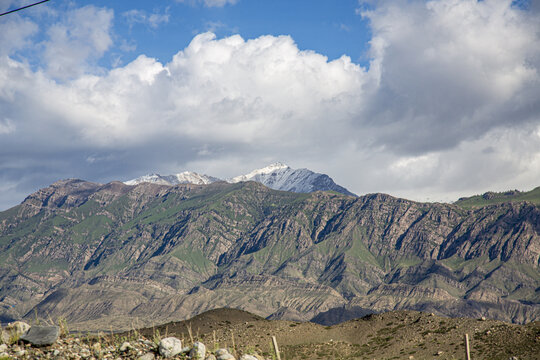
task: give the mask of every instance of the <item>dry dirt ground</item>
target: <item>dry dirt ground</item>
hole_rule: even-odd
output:
[[[229,347],[239,354],[255,351],[268,357],[272,357],[271,336],[276,336],[283,360],[302,359],[465,359],[464,335],[469,334],[472,359],[506,360],[511,359],[527,359],[540,360],[540,321],[522,325],[516,325],[488,319],[449,318],[413,311],[398,311],[371,315],[337,325],[327,327],[308,322],[304,323],[287,321],[271,321],[243,311],[230,309],[217,309],[199,315],[191,319],[138,330],[143,335],[149,338],[160,336],[175,336],[190,344],[192,340],[204,342],[210,349],[221,347]]]

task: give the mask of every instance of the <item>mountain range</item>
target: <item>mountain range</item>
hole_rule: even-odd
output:
[[[333,191],[348,195],[357,196],[334,182],[328,175],[314,172],[308,169],[293,169],[287,165],[277,162],[251,172],[247,174],[234,177],[226,180],[222,180],[215,177],[188,171],[172,175],[162,176],[158,174],[145,175],[125,182],[128,185],[134,185],[146,182],[164,185],[193,184],[209,184],[214,182],[223,181],[231,183],[235,183],[247,181],[256,181],[272,189],[277,190],[288,191],[300,193],[308,193],[316,191]]]
[[[352,196],[333,191],[298,192],[274,190],[258,182],[242,180],[250,178],[273,179],[272,185],[283,184],[273,171],[247,174],[237,182],[212,181],[208,184],[161,184],[151,180],[130,185],[120,182],[101,184],[73,179],[59,181],[30,195],[19,205],[0,213],[0,321],[5,322],[21,318],[64,317],[76,328],[126,329],[135,318],[143,325],[185,319],[209,309],[224,307],[238,308],[272,319],[310,320],[330,324],[368,313],[399,309],[421,310],[448,316],[486,317],[519,323],[540,320],[540,187],[530,192],[492,193],[461,199],[453,204],[421,203],[379,194]],[[297,171],[278,166],[276,174],[290,174]]]

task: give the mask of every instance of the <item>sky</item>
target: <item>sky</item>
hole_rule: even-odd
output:
[[[0,211],[10,208],[35,191],[60,179],[77,178],[97,182],[124,181],[149,173],[171,174],[190,170],[224,179],[278,162],[327,174],[357,195],[380,192],[419,201],[454,201],[463,196],[511,189],[530,190],[540,185],[540,1],[474,0],[359,0],[210,0],[112,1],[52,0],[44,4],[0,17]],[[35,2],[24,0],[0,0],[0,13]]]

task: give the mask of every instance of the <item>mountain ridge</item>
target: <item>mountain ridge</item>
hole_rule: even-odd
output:
[[[123,182],[127,185],[137,185],[144,182],[154,183],[160,185],[167,185],[190,184],[202,185],[203,184],[209,184],[218,181],[223,181],[217,178],[203,174],[199,174],[195,172],[185,171],[180,173],[172,175],[163,176],[158,174],[154,174],[144,175],[138,178]]]
[[[483,194],[469,197],[463,197],[459,199],[455,203],[462,207],[471,208],[476,208],[489,205],[502,203],[506,202],[527,201],[540,206],[540,186],[528,191],[511,190],[500,192],[496,192],[490,191]]]
[[[242,309],[266,317],[290,316],[297,320],[307,320],[333,309],[369,309],[376,312],[397,309],[423,310],[449,316],[483,316],[521,323],[540,318],[540,286],[540,210],[536,205],[525,202],[496,204],[469,210],[454,204],[421,203],[379,194],[352,197],[332,192],[295,193],[272,190],[257,182],[163,185],[144,183],[130,186],[119,182],[99,184],[72,179],[57,182],[27,197],[23,203],[0,214],[0,317],[6,321],[37,314],[62,315],[74,322],[121,317],[151,322],[166,314],[168,319],[183,319],[209,309],[226,306]],[[346,310],[338,317],[347,318]]]
[[[157,174],[151,174],[142,176],[138,178],[123,182],[128,185],[136,185],[144,182],[148,182],[163,185],[174,185],[190,183],[195,184],[209,184],[220,181],[224,181],[230,183],[235,183],[249,181],[255,181],[275,190],[289,191],[301,193],[307,193],[317,191],[335,191],[346,195],[357,196],[343,187],[335,183],[328,175],[324,174],[316,173],[308,169],[294,169],[280,162],[276,162],[265,167],[254,170],[247,174],[238,176],[224,180],[207,175],[187,171],[177,174],[164,176]]]

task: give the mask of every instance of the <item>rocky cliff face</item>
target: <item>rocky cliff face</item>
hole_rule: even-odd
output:
[[[418,203],[380,194],[355,197],[323,192],[304,194],[276,191],[254,182],[166,186],[147,183],[131,186],[116,182],[104,185],[77,180],[58,182],[29,196],[22,204],[0,214],[0,317],[2,321],[28,316],[63,316],[73,323],[102,319],[117,324],[135,317],[147,323],[183,319],[211,308],[236,307],[267,317],[307,320],[321,313],[336,314],[343,319],[361,309],[380,311],[398,309],[427,310],[450,316],[483,316],[521,323],[540,319],[540,211],[536,205],[526,202],[504,203],[469,209],[455,205]]]

